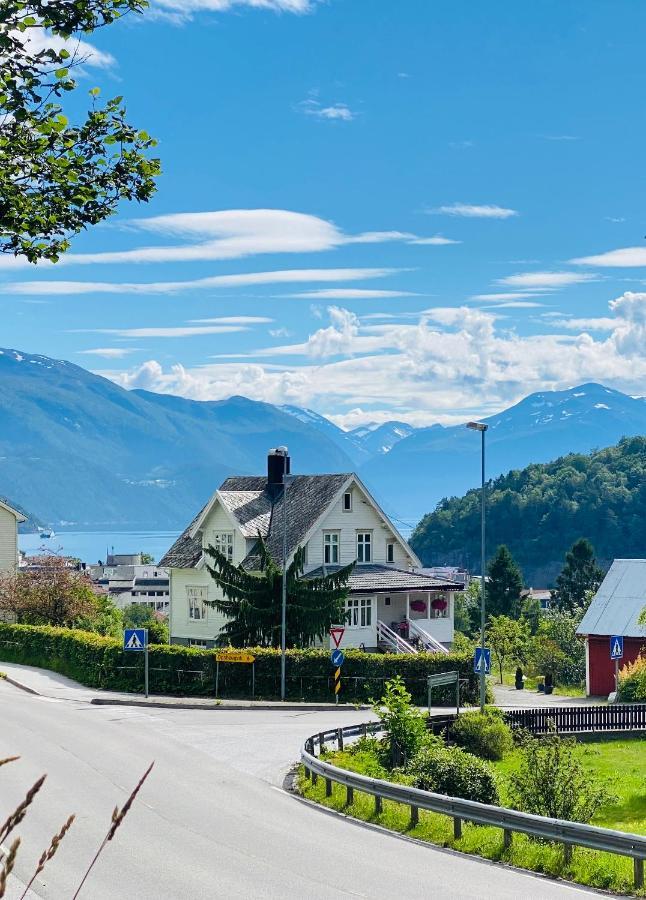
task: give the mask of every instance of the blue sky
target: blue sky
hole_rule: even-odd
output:
[[[346,427],[395,417],[417,424],[458,421],[505,407],[530,392],[597,380],[633,394],[646,394],[646,218],[643,213],[646,131],[644,112],[646,7],[631,0],[542,0],[541,4],[362,0],[156,0],[142,20],[131,17],[90,37],[96,54],[86,66],[75,103],[83,102],[85,87],[100,86],[104,97],[124,93],[131,120],[157,137],[164,173],[151,204],[125,207],[108,223],[78,237],[62,263],[35,267],[0,257],[0,304],[3,315],[3,345],[69,359],[125,385],[215,400],[237,393],[261,400],[313,407]]]

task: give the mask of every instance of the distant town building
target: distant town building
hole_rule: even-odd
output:
[[[586,639],[586,691],[589,696],[606,696],[615,690],[614,663],[611,659],[610,648],[611,636],[623,636],[623,657],[619,662],[620,667],[635,660],[642,650],[646,653],[646,627],[637,623],[640,612],[646,605],[646,559],[615,559],[576,631]]]
[[[18,564],[18,524],[27,520],[24,516],[5,501],[0,501],[0,575],[16,574]]]
[[[86,570],[97,591],[108,595],[115,605],[122,609],[133,603],[145,605],[157,612],[168,614],[170,598],[168,569],[152,564],[141,564],[141,554],[130,555],[108,555],[109,564],[89,565]],[[138,559],[140,563],[134,564],[112,562],[123,559]]]
[[[285,489],[283,477],[290,472],[290,460],[285,447],[269,452],[267,475],[228,477],[159,563],[170,569],[170,642],[210,648],[216,644],[226,620],[218,611],[204,603],[222,594],[206,568],[205,547],[216,546],[230,561],[252,572],[259,570],[257,543],[260,534],[274,560],[281,566],[286,506],[287,562],[289,566],[298,547],[306,549],[305,576],[317,576],[355,562],[346,603],[347,617],[342,646],[415,654],[418,648],[442,653],[453,644],[454,592],[463,590],[463,583],[421,572],[419,559],[355,474],[295,475]]]

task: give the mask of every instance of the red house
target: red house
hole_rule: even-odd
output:
[[[579,626],[576,633],[586,637],[586,693],[590,696],[606,696],[615,690],[615,664],[611,657],[611,636],[623,636],[623,657],[619,662],[619,668],[636,659],[640,652],[646,653],[646,627],[638,624],[638,617],[646,605],[646,559],[619,559],[614,561]]]

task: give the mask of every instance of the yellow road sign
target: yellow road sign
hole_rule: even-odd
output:
[[[217,662],[242,663],[255,663],[255,658],[252,654],[245,651],[232,651],[222,651],[216,652],[215,657]]]

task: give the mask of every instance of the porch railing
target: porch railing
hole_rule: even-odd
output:
[[[416,620],[408,619],[409,631],[409,635],[417,638],[426,651],[447,654],[449,653],[448,649],[435,638],[419,625]]]
[[[379,619],[377,623],[377,640],[383,644],[392,652],[410,654],[416,654],[417,650],[400,635]]]

